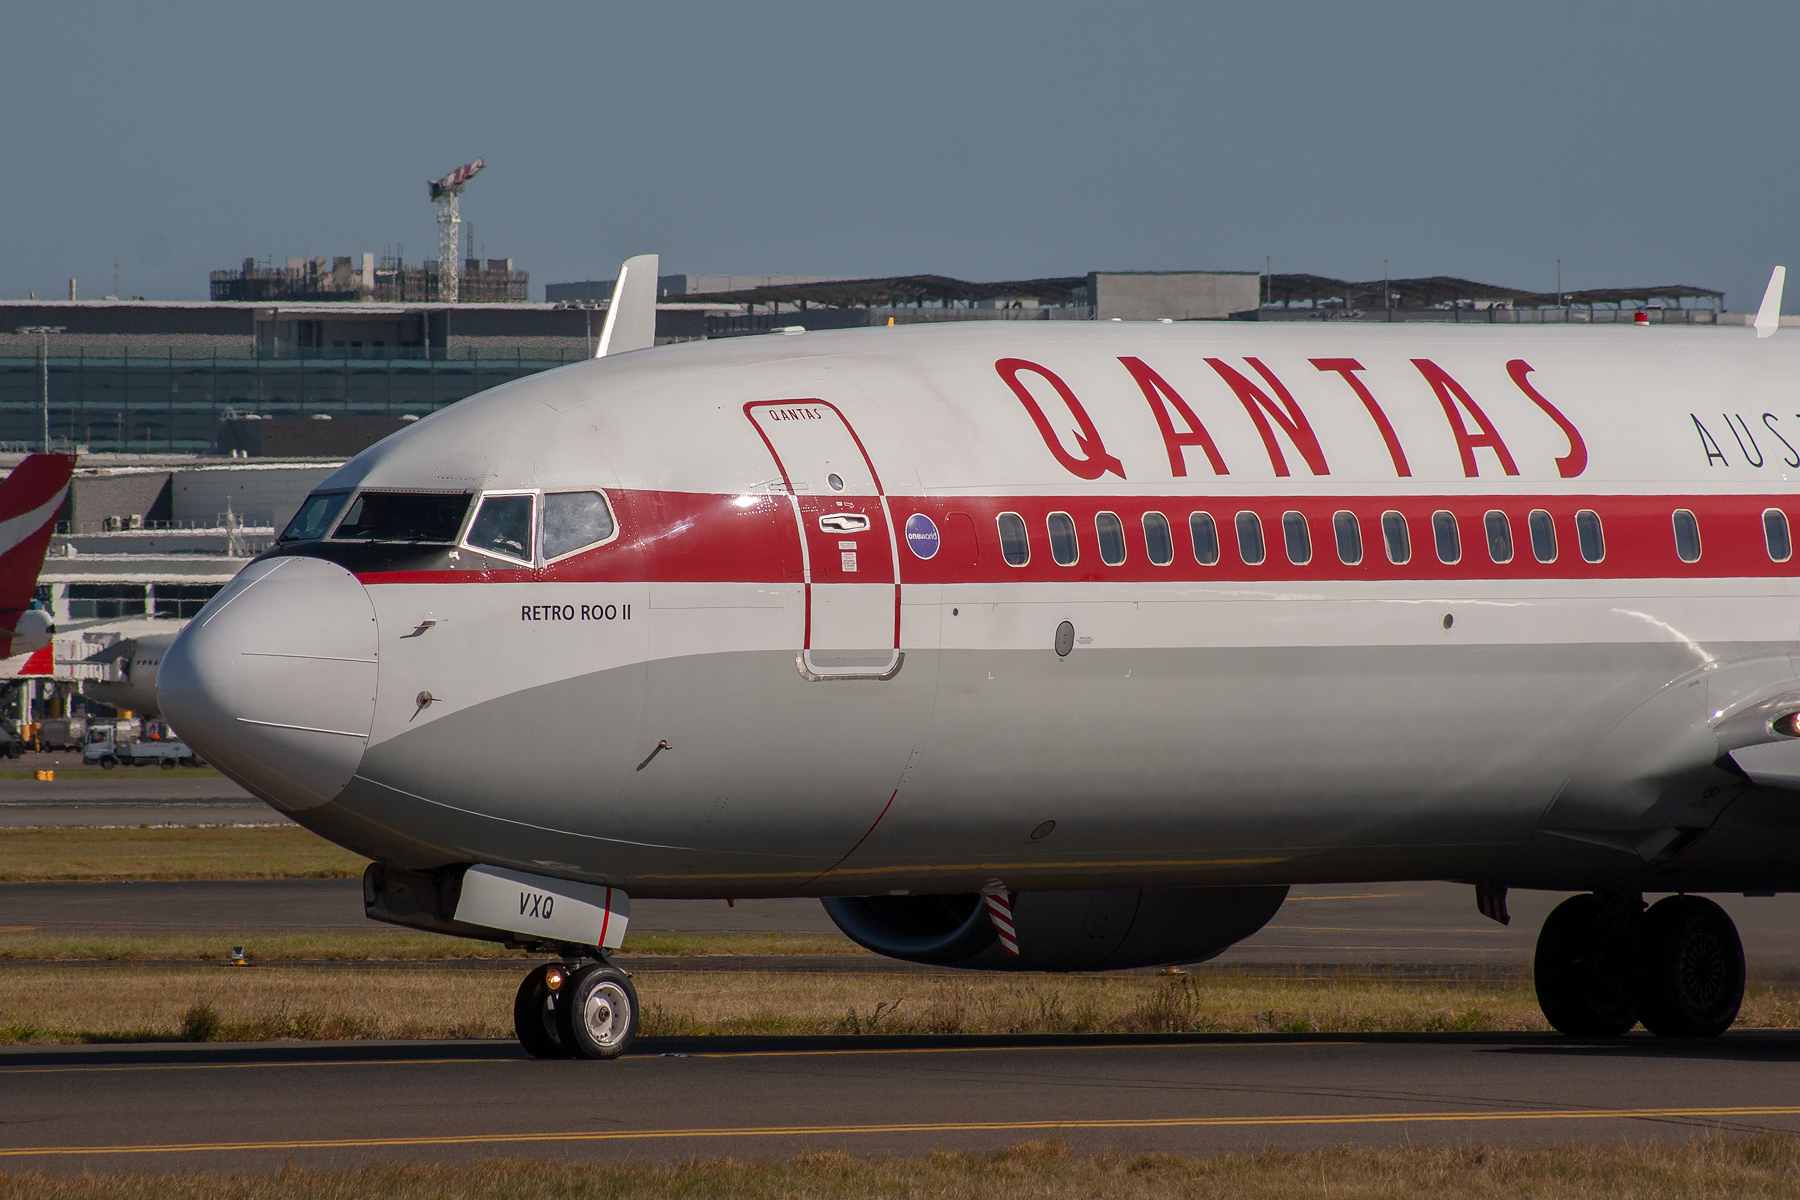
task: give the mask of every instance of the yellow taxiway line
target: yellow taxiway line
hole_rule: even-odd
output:
[[[1800,1116],[1800,1105],[1775,1106],[1673,1107],[1597,1109],[1538,1109],[1198,1117],[1147,1119],[1053,1119],[1033,1121],[953,1122],[728,1127],[478,1134],[375,1138],[315,1139],[122,1145],[52,1146],[0,1148],[0,1157],[247,1152],[487,1145],[492,1146],[619,1141],[744,1138],[847,1137],[892,1134],[994,1132],[1089,1131],[1543,1121],[1671,1119],[1703,1120],[1750,1117]]]

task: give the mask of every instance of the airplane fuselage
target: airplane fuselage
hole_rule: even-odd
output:
[[[330,536],[288,540],[240,574],[184,632],[163,673],[164,709],[206,758],[311,829],[381,862],[416,871],[470,861],[670,898],[975,892],[993,878],[1021,891],[1441,878],[1541,887],[1759,890],[1800,887],[1800,800],[1729,756],[1786,753],[1770,722],[1799,706],[1800,583],[1789,545],[1800,416],[1785,398],[1800,352],[1734,330],[1006,322],[737,340],[638,352],[524,379],[455,405],[362,454],[320,486],[339,521],[369,494],[443,498],[433,537]],[[586,535],[545,523],[600,493],[610,525],[586,508]]]

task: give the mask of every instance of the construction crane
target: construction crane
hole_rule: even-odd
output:
[[[456,302],[459,297],[459,217],[458,198],[469,181],[484,168],[484,160],[479,158],[456,169],[441,179],[429,181],[430,196],[438,205],[439,247],[439,280],[438,297],[440,301]]]

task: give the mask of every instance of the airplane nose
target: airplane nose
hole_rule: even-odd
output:
[[[343,792],[361,761],[372,726],[376,693],[377,628],[373,606],[362,584],[346,569],[321,559],[295,556],[263,560],[247,567],[185,628],[164,656],[156,682],[161,711],[184,740],[222,771],[277,807],[295,812],[325,804]]]

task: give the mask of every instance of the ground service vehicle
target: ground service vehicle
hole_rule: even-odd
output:
[[[731,339],[621,353],[504,385],[431,416],[362,453],[319,486],[275,548],[245,568],[179,636],[160,666],[162,708],[209,761],[306,827],[371,858],[365,905],[376,919],[541,948],[559,959],[526,978],[514,1016],[532,1053],[609,1057],[630,1041],[637,1013],[630,980],[606,962],[629,918],[629,897],[817,896],[849,937],[898,958],[992,970],[1091,970],[1204,960],[1263,926],[1295,883],[1436,879],[1467,882],[1482,912],[1504,921],[1509,887],[1582,891],[1548,919],[1537,946],[1537,988],[1549,1021],[1567,1033],[1717,1034],[1735,1020],[1744,955],[1730,919],[1700,893],[1800,890],[1800,563],[1797,558],[1800,338],[1721,328],[1010,321]],[[545,733],[530,763],[491,752],[489,730],[527,721]]]
[[[197,760],[192,749],[184,742],[175,738],[139,739],[130,729],[109,723],[96,723],[90,726],[83,752],[83,763],[95,763],[109,770],[119,765],[136,766],[155,764],[168,768],[193,765]]]

